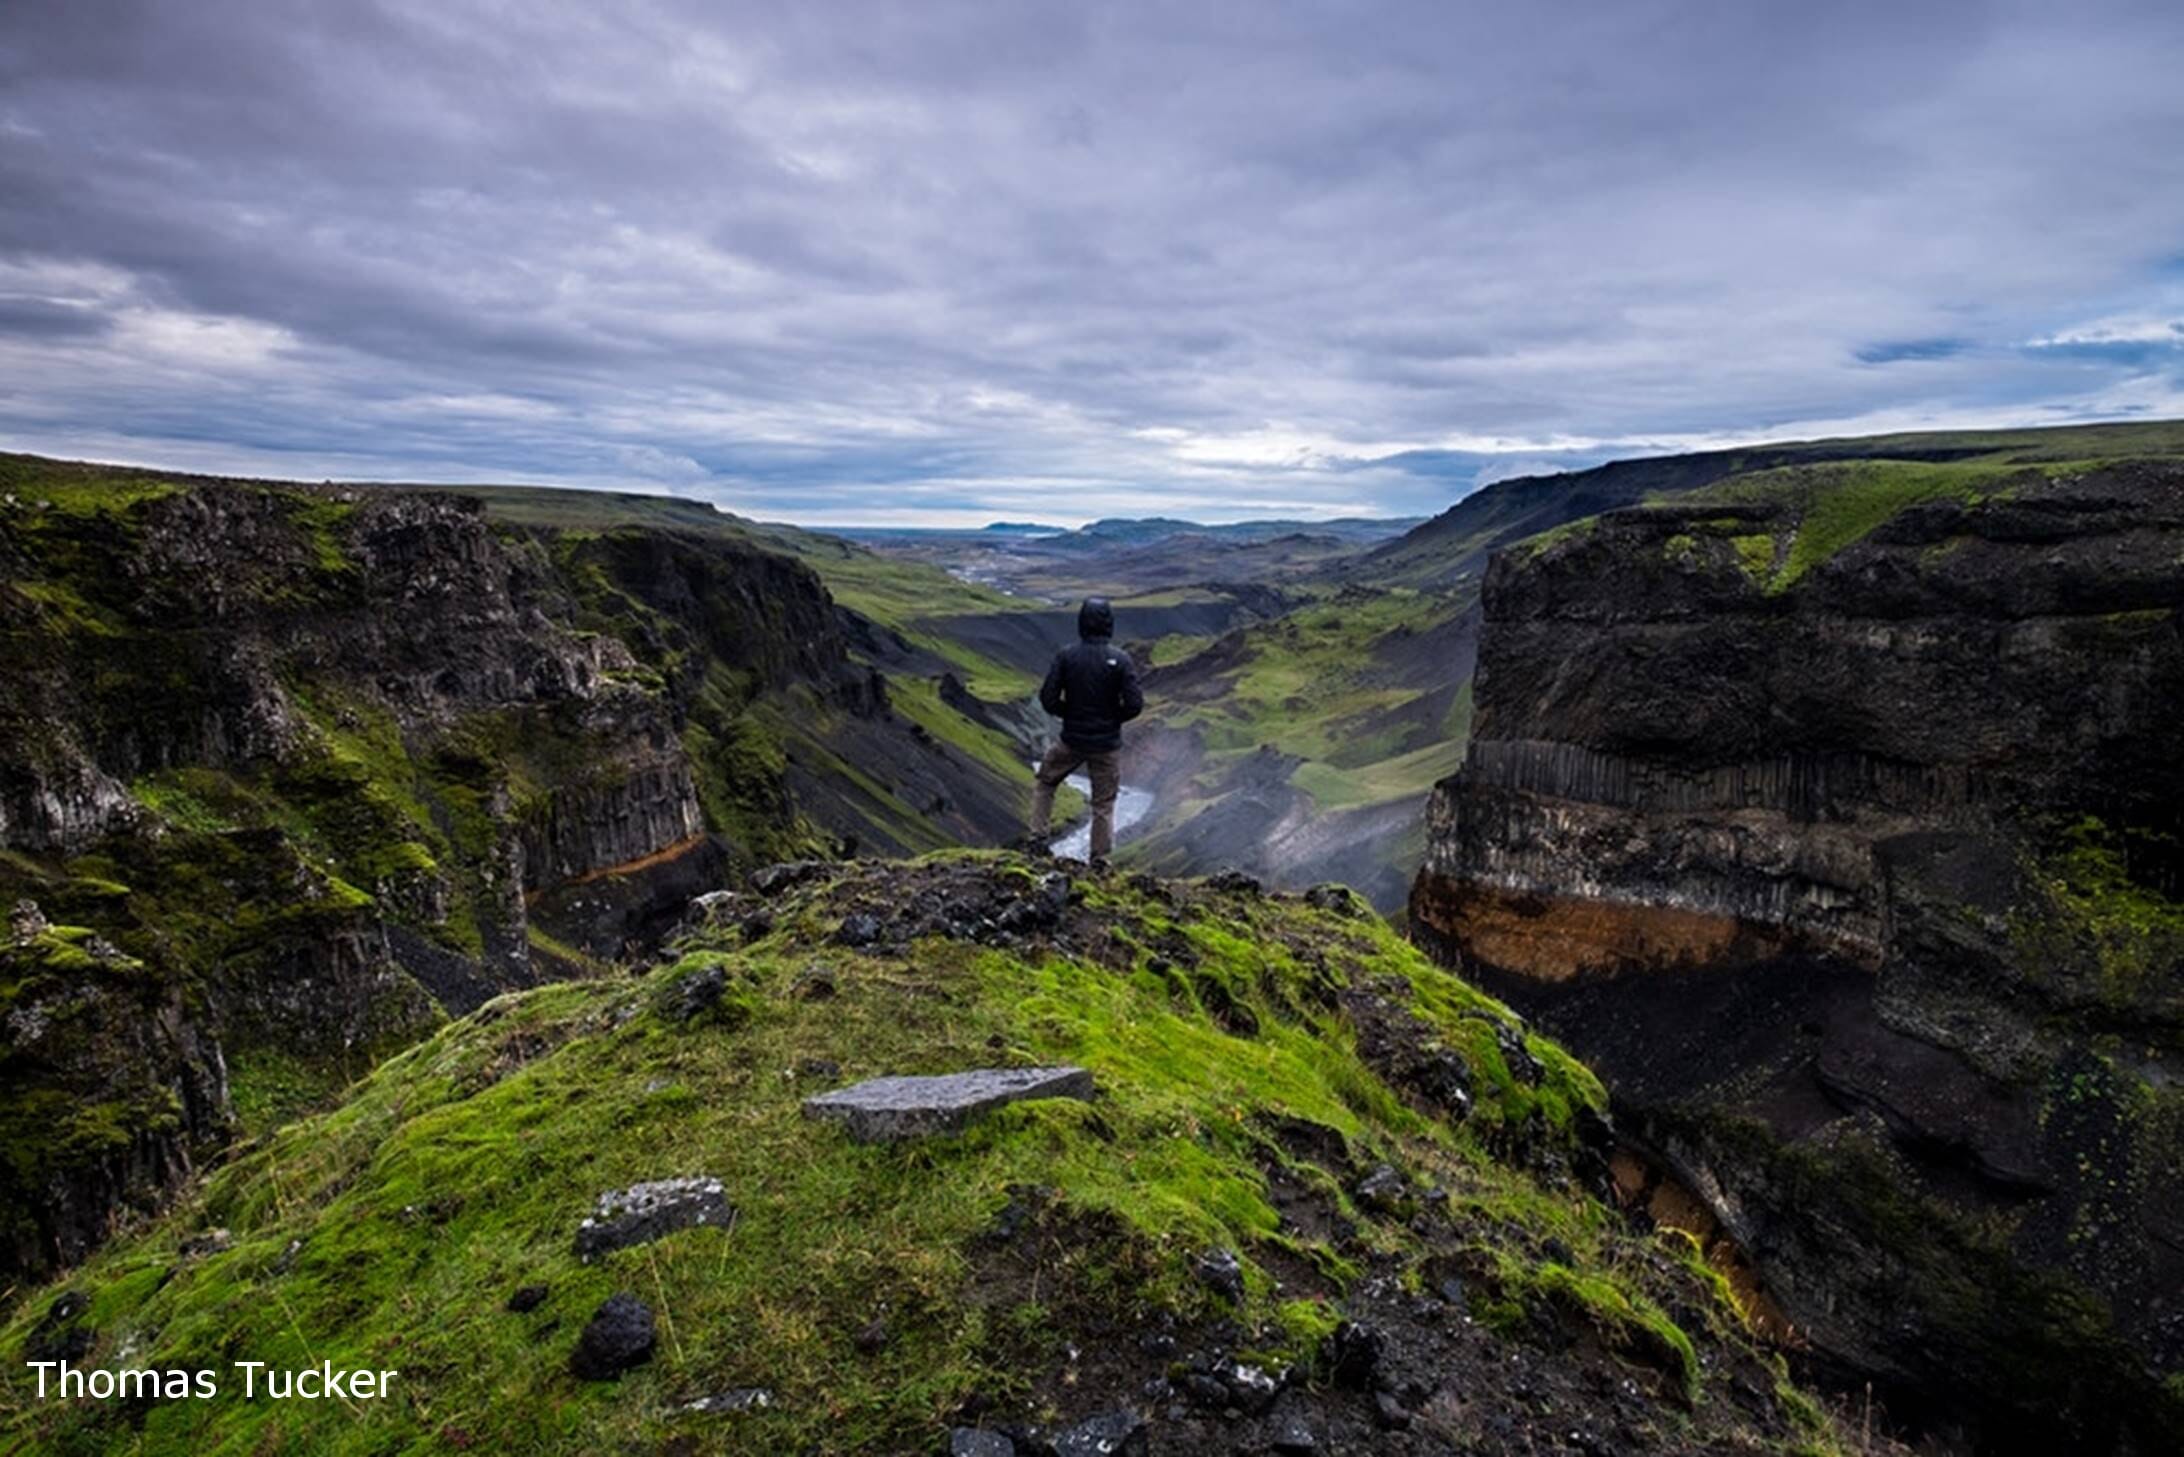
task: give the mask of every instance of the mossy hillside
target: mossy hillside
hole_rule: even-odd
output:
[[[921,1451],[972,1393],[1035,1414],[1067,1394],[1049,1379],[1089,1323],[1215,1320],[1225,1312],[1191,1274],[1192,1258],[1212,1244],[1243,1253],[1247,1293],[1236,1320],[1263,1359],[1309,1361],[1360,1271],[1425,1259],[1428,1237],[1352,1198],[1354,1170],[1385,1159],[1448,1197],[1439,1257],[1464,1253],[1496,1309],[1570,1304],[1671,1399],[1653,1419],[1670,1427],[1732,1411],[1702,1354],[1743,1338],[1680,1255],[1514,1153],[1562,1147],[1561,1122],[1602,1095],[1588,1075],[1490,1001],[1424,961],[1373,919],[1269,900],[1101,879],[1086,886],[1065,935],[1005,945],[927,937],[882,955],[830,944],[845,914],[899,908],[925,878],[1028,886],[1034,871],[1008,858],[952,856],[910,867],[857,869],[780,907],[763,935],[708,930],[642,981],[561,985],[504,998],[379,1067],[337,1111],[285,1129],[242,1154],[160,1224],[101,1253],[65,1283],[90,1297],[95,1361],[194,1365],[240,1358],[400,1367],[399,1398],[354,1410],[230,1402],[161,1404],[138,1415],[31,1402],[10,1367],[5,1429],[50,1451],[385,1451],[467,1446],[594,1452],[684,1436],[699,1450]],[[866,1075],[1064,1061],[1090,1067],[1102,1088],[1097,1102],[1017,1105],[949,1140],[865,1147],[798,1115],[808,1093]],[[1362,1058],[1338,996],[1366,984],[1395,990],[1475,1068],[1480,1105],[1459,1127],[1409,1102]],[[720,1176],[739,1212],[729,1229],[693,1229],[583,1266],[572,1255],[573,1232],[599,1190],[688,1172]],[[562,1369],[577,1329],[600,1299],[632,1289],[660,1313],[658,1356],[617,1384],[582,1384]],[[1027,1185],[1052,1190],[1053,1255],[1030,1284],[997,1276],[982,1235]],[[1312,1236],[1284,1223],[1268,1192],[1276,1173],[1314,1190],[1355,1236]],[[692,1396],[746,1385],[769,1388],[774,1405],[723,1422],[676,1410]],[[725,996],[694,1023],[674,1016],[689,977],[722,972]],[[1510,1074],[1495,1029],[1520,1038],[1545,1069],[1536,1087]],[[187,1258],[180,1242],[213,1225],[232,1231],[232,1250]],[[0,1342],[18,1347],[52,1296],[28,1295]],[[815,961],[832,969],[838,996],[810,1001],[796,987]],[[510,1290],[543,1282],[551,1294],[531,1315],[503,1311]],[[877,1352],[856,1343],[877,1314],[888,1332]],[[1319,1129],[1310,1157],[1283,1129]]]
[[[1036,611],[1045,605],[1030,599],[1013,597],[950,575],[935,566],[889,558],[834,536],[773,527],[775,541],[817,571],[836,600],[847,608],[903,636],[911,644],[948,662],[974,695],[995,702],[1024,698],[1037,690],[1036,678],[952,639],[916,625],[925,620],[958,613]]]
[[[1468,609],[1471,598],[1406,590],[1375,592],[1352,590],[1243,630],[1230,641],[1168,640],[1156,660],[1171,672],[1148,694],[1148,722],[1191,734],[1204,754],[1187,788],[1169,787],[1159,808],[1159,825],[1175,829],[1222,796],[1231,770],[1266,746],[1299,760],[1288,780],[1322,811],[1363,808],[1422,797],[1437,780],[1461,766],[1470,726],[1471,694],[1465,682],[1445,704],[1449,666],[1431,643]],[[1395,861],[1407,873],[1416,861]]]
[[[1199,727],[1211,749],[1252,749],[1269,742],[1289,753],[1343,767],[1376,762],[1415,747],[1398,726],[1359,736],[1355,721],[1404,706],[1424,690],[1407,684],[1380,661],[1390,642],[1432,630],[1461,610],[1451,599],[1407,591],[1351,594],[1296,611],[1243,633],[1243,650],[1222,675],[1222,693],[1173,705],[1154,703],[1148,709],[1169,724]]]
[[[842,538],[775,523],[756,523],[697,501],[622,493],[511,487],[445,487],[484,499],[490,517],[516,526],[546,529],[572,539],[634,527],[666,530],[788,554],[816,571],[835,601],[875,623],[903,634],[912,644],[950,663],[974,692],[992,702],[1025,696],[1037,686],[1027,675],[946,638],[913,627],[921,619],[963,611],[1035,611],[1041,605],[964,581],[933,566],[886,557]]]

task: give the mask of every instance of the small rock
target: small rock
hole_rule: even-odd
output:
[[[1234,1363],[1224,1374],[1224,1383],[1228,1388],[1230,1403],[1246,1415],[1256,1415],[1271,1406],[1280,1391],[1280,1383],[1261,1367],[1245,1363]]]
[[[1544,1076],[1545,1067],[1530,1051],[1526,1044],[1522,1032],[1506,1023],[1496,1023],[1497,1041],[1504,1059],[1513,1077],[1529,1086],[1537,1086]]]
[[[1058,1435],[1052,1443],[1057,1457],[1145,1457],[1148,1452],[1148,1437],[1144,1419],[1131,1411],[1117,1410],[1089,1418]]]
[[[1379,1331],[1364,1323],[1345,1321],[1338,1325],[1330,1338],[1329,1355],[1331,1373],[1338,1383],[1359,1390],[1371,1388],[1385,1352],[1385,1341]]]
[[[1274,1452],[1290,1457],[1317,1452],[1318,1441],[1302,1414],[1293,1410],[1285,1410],[1276,1416],[1271,1425],[1268,1442]]]
[[[884,926],[877,917],[866,913],[856,913],[845,918],[840,924],[835,934],[835,940],[844,947],[858,948],[869,946],[881,940],[884,934]]]
[[[1433,1049],[1422,1056],[1409,1078],[1410,1084],[1426,1099],[1439,1107],[1454,1121],[1460,1122],[1469,1117],[1473,1107],[1470,1067],[1459,1055],[1447,1049]]]
[[[802,1104],[805,1117],[843,1122],[853,1139],[863,1142],[897,1141],[956,1132],[977,1116],[1011,1102],[1044,1098],[1071,1098],[1089,1101],[1094,1091],[1092,1075],[1082,1068],[1065,1066],[1027,1069],[988,1069],[936,1076],[882,1077],[808,1099]]]
[[[656,1344],[655,1316],[648,1305],[631,1293],[621,1292],[611,1296],[599,1306],[585,1327],[569,1359],[569,1371],[582,1380],[610,1380],[650,1359]]]
[[[753,872],[748,881],[752,889],[762,895],[773,896],[824,875],[832,868],[827,862],[807,860],[774,864]]]
[[[678,1023],[686,1023],[709,1015],[718,1009],[726,989],[725,970],[717,964],[697,969],[673,981],[660,995],[658,1004],[661,1014]]]
[[[1003,931],[1026,933],[1049,930],[1058,924],[1066,910],[1071,887],[1070,876],[1054,870],[1040,876],[1030,894],[1011,903],[995,919],[996,926]]]
[[[545,1301],[549,1293],[549,1287],[544,1284],[531,1284],[517,1288],[509,1297],[505,1306],[507,1312],[515,1314],[525,1314],[535,1309]]]
[[[25,1360],[80,1361],[90,1350],[95,1338],[93,1329],[80,1323],[90,1307],[90,1300],[80,1291],[65,1291],[53,1300],[23,1345]]]
[[[792,995],[800,999],[812,1001],[830,999],[837,995],[838,987],[836,973],[827,966],[814,964],[808,967],[793,980],[790,990]]]
[[[1223,1248],[1206,1250],[1195,1263],[1195,1273],[1201,1284],[1233,1303],[1241,1303],[1245,1293],[1244,1275],[1239,1258],[1234,1251]]]
[[[1019,1457],[1054,1457],[1055,1449],[1053,1443],[1048,1439],[1044,1429],[1035,1425],[1004,1425],[998,1430],[1011,1441]]]
[[[1007,1437],[999,1433],[975,1428],[957,1427],[950,1431],[949,1457],[1016,1457],[1016,1445]]]
[[[50,924],[36,901],[26,898],[18,901],[12,909],[10,923],[14,939],[19,944],[27,942],[49,930]]]
[[[795,1069],[797,1076],[822,1080],[830,1080],[840,1077],[841,1069],[838,1063],[830,1059],[808,1058],[800,1060]]]
[[[1384,1391],[1375,1393],[1375,1419],[1378,1424],[1387,1430],[1404,1430],[1411,1424],[1412,1414],[1393,1393]]]
[[[1461,1279],[1452,1276],[1443,1280],[1438,1287],[1438,1292],[1443,1302],[1460,1312],[1466,1311],[1468,1307],[1466,1289]]]
[[[192,1259],[225,1252],[233,1248],[234,1242],[231,1232],[223,1227],[217,1227],[188,1237],[179,1243],[177,1252],[182,1258]]]
[[[877,1353],[885,1347],[890,1336],[884,1316],[876,1316],[853,1336],[853,1345],[860,1353],[868,1356]]]
[[[1364,912],[1364,907],[1356,893],[1346,886],[1336,883],[1328,883],[1311,887],[1304,893],[1303,900],[1313,908],[1350,918],[1361,916]]]
[[[723,889],[702,894],[693,898],[686,907],[683,918],[686,925],[696,926],[711,923],[718,919],[733,919],[740,909],[741,895],[738,891]]]
[[[697,1226],[725,1226],[735,1215],[726,1198],[722,1183],[717,1178],[695,1177],[646,1182],[600,1194],[594,1214],[580,1224],[575,1241],[575,1252],[587,1263],[601,1254],[647,1242],[679,1230]]]
[[[1258,879],[1232,868],[1223,870],[1207,878],[1205,883],[1208,888],[1220,892],[1255,897],[1263,894],[1263,885]]]
[[[1229,1405],[1230,1395],[1227,1383],[1201,1370],[1183,1373],[1176,1383],[1188,1399],[1198,1405],[1219,1411]]]
[[[1406,1181],[1392,1166],[1381,1163],[1368,1172],[1355,1188],[1354,1192],[1359,1204],[1377,1213],[1391,1216],[1399,1211],[1404,1201],[1407,1189]]]
[[[728,1414],[770,1408],[775,1400],[774,1394],[769,1388],[738,1388],[697,1398],[682,1404],[680,1409],[686,1412],[697,1413]]]

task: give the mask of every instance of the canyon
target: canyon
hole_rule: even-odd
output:
[[[2184,695],[2184,431],[2161,425],[1808,443],[1642,461],[1491,487],[1402,532],[1233,534],[1206,581],[1176,523],[1102,523],[1111,546],[999,550],[1049,593],[1113,582],[1153,708],[1131,731],[1127,774],[1151,799],[1108,873],[1011,853],[1043,722],[1028,698],[1067,613],[946,574],[950,548],[846,541],[667,498],[535,489],[304,485],[0,458],[0,1136],[0,1317],[23,1350],[197,1356],[216,1325],[288,1341],[244,1315],[278,1294],[345,1360],[423,1345],[436,1397],[479,1410],[463,1440],[546,1441],[538,1413],[567,1400],[588,1441],[907,1450],[948,1426],[1024,1450],[1131,1414],[1154,1443],[1250,1453],[1304,1431],[1348,1450],[1511,1452],[1563,1417],[1600,1450],[1891,1452],[1896,1432],[1941,1452],[2170,1451],[2184,1434],[2184,851],[2177,708]],[[1037,1065],[1089,1070],[1094,1101],[1016,1109],[880,1163],[815,1141],[800,1099],[857,1079]],[[633,1292],[664,1300],[683,1332],[620,1402],[536,1356]],[[597,1201],[696,1181],[734,1211],[652,1249],[570,1261],[565,1226]],[[93,1447],[116,1433],[98,1416],[0,1412],[6,1429]],[[457,1314],[428,1333],[392,1271],[427,1268]],[[890,1200],[906,1211],[880,1267],[843,1258]]]

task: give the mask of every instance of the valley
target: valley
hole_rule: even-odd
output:
[[[1261,1452],[1300,1429],[1333,1451],[1509,1450],[1549,1412],[1599,1450],[1868,1453],[1914,1437],[1936,1451],[2163,1450],[2184,1430],[2179,1241],[2184,942],[2176,710],[2184,692],[2184,425],[1836,440],[1628,462],[1489,486],[1428,521],[1221,529],[1109,521],[1083,533],[819,534],[664,497],[520,487],[294,484],[0,457],[0,1009],[0,1246],[8,1349],[196,1366],[243,1342],[256,1357],[404,1367],[417,1396],[356,1413],[41,1405],[7,1388],[0,1429],[40,1450],[305,1447],[895,1451],[993,1430],[1022,1452],[1112,1417],[1164,1451]],[[1149,702],[1125,740],[1132,813],[1112,872],[1012,852],[1046,722],[1032,693],[1084,592],[1108,593]],[[868,1149],[810,1122],[801,1099],[864,1078],[1057,1064],[1090,1070],[1094,1102],[1027,1102],[932,1143]],[[644,1184],[716,1179],[735,1216],[594,1258],[570,1244],[588,1208]],[[617,1383],[567,1367],[587,1319],[626,1294],[660,1334]],[[1872,1384],[1884,1431],[1852,1430],[1841,1402]]]

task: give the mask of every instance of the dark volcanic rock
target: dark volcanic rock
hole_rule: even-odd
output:
[[[599,1306],[582,1332],[568,1362],[571,1373],[584,1380],[609,1380],[651,1359],[656,1343],[655,1316],[649,1305],[632,1294],[623,1291],[610,1297]]]
[[[1149,1444],[1145,1421],[1134,1412],[1118,1410],[1089,1418],[1067,1429],[1054,1438],[1053,1447],[1057,1457],[1147,1457]]]
[[[1319,1450],[1319,1444],[1310,1424],[1302,1414],[1293,1409],[1277,1413],[1272,1422],[1268,1437],[1268,1447],[1282,1457],[1304,1457]]]
[[[81,1321],[90,1309],[90,1300],[80,1291],[70,1290],[56,1297],[34,1327],[24,1346],[24,1360],[29,1361],[80,1361],[90,1351],[96,1333]]]
[[[701,1225],[726,1226],[735,1216],[718,1178],[694,1177],[645,1182],[599,1195],[594,1214],[582,1221],[575,1238],[576,1253],[586,1262],[610,1252],[657,1239],[672,1232]]]
[[[870,946],[882,940],[885,935],[885,924],[876,916],[863,913],[856,913],[844,918],[837,930],[835,940],[845,947],[860,948]]]
[[[1359,1181],[1353,1192],[1360,1205],[1381,1215],[1393,1215],[1399,1212],[1408,1199],[1408,1184],[1404,1177],[1390,1165],[1382,1164],[1374,1167]]]
[[[1330,1373],[1338,1383],[1362,1390],[1371,1388],[1378,1375],[1385,1347],[1384,1337],[1371,1326],[1352,1321],[1344,1321],[1332,1332],[1327,1353]]]
[[[949,1457],[1016,1457],[1016,1446],[1008,1437],[996,1432],[971,1428],[957,1427],[950,1432]]]
[[[1200,1283],[1232,1303],[1241,1302],[1245,1292],[1243,1272],[1239,1259],[1234,1251],[1222,1248],[1205,1251],[1197,1260],[1194,1269]]]
[[[825,861],[797,861],[770,865],[753,872],[750,878],[751,888],[760,895],[771,897],[822,878],[836,867]]]
[[[719,965],[708,965],[683,975],[668,986],[660,997],[660,1010],[673,1021],[687,1023],[710,1015],[719,1008],[726,989],[726,974]]]
[[[1488,571],[1474,729],[1463,771],[1436,788],[1410,922],[1421,941],[1525,1010],[1600,1070],[1616,1096],[1625,1188],[1739,1243],[1825,1367],[1873,1383],[1899,1417],[1969,1427],[1993,1450],[2154,1450],[2184,1445],[2184,1392],[2160,1333],[2184,1306],[2184,1101],[2184,768],[2176,713],[2184,692],[2184,466],[2164,461],[2075,470],[2001,469],[1977,487],[1911,504],[1830,555],[1808,556],[1825,497],[1794,494],[1616,512],[1537,551],[1503,552]]]
[[[549,1294],[549,1287],[543,1284],[533,1284],[520,1287],[511,1293],[505,1305],[506,1312],[516,1314],[526,1314],[543,1304]]]

